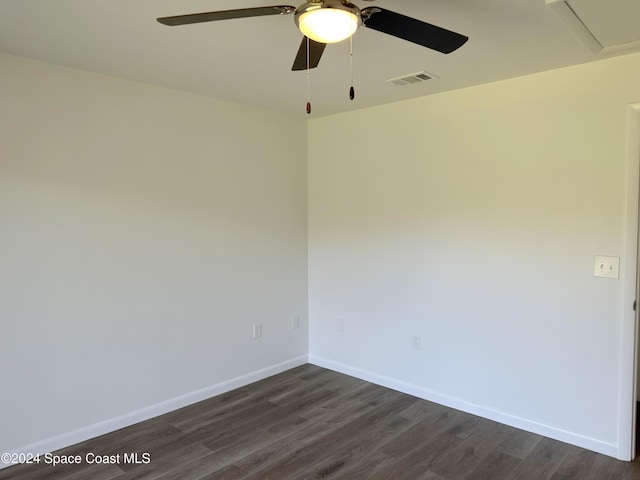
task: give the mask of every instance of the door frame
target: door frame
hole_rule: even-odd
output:
[[[623,270],[622,313],[620,335],[620,359],[618,434],[618,458],[629,462],[635,458],[635,441],[636,419],[638,347],[637,311],[632,310],[636,299],[640,300],[638,293],[640,283],[638,279],[640,268],[638,262],[640,258],[640,245],[638,233],[640,202],[640,103],[627,105],[627,135],[626,184],[626,196],[624,231],[624,258],[621,266]]]

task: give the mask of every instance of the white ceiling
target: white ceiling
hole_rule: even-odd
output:
[[[292,15],[250,18],[167,28],[155,21],[156,17],[220,10],[291,3],[275,0],[0,0],[0,52],[6,53],[247,104],[258,107],[304,115],[307,98],[307,72],[292,72],[291,67],[301,39]],[[638,48],[597,54],[587,48],[575,33],[569,29],[543,0],[378,0],[372,3],[354,0],[361,8],[376,5],[467,35],[471,39],[458,51],[445,55],[366,28],[360,29],[354,38],[354,69],[356,101],[347,99],[350,84],[348,42],[328,46],[318,68],[311,74],[311,98],[315,117],[499,80],[600,59],[606,56],[635,52]],[[610,33],[624,22],[640,30],[640,2],[636,0],[569,0],[572,11],[588,10],[588,15],[603,20]],[[389,79],[425,70],[439,78],[400,88],[384,81]],[[303,0],[297,0],[290,4],[296,6]]]
[[[605,3],[601,0],[565,0],[583,24],[589,27],[589,31],[603,48],[607,48],[640,40],[640,1],[618,0],[609,0]]]

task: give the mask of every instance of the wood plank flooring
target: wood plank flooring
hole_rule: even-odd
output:
[[[0,480],[73,480],[80,479],[103,480],[318,480],[323,479],[360,480],[640,480],[640,462],[627,463],[442,406],[311,365],[306,365],[182,409],[79,444],[55,453],[59,455],[81,455],[80,465],[20,465],[0,470]],[[88,453],[120,459],[114,464],[88,464],[85,457]],[[138,453],[138,463],[124,461],[125,454]]]

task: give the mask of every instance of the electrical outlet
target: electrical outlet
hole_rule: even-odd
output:
[[[338,334],[339,333],[344,333],[345,323],[344,319],[337,319],[337,326],[336,326]]]
[[[412,349],[416,349],[419,350],[421,349],[420,336],[418,335],[412,335],[411,338],[411,342],[410,344]]]
[[[253,338],[256,339],[261,338],[262,336],[262,323],[256,323],[254,324],[253,325]]]
[[[294,330],[296,330],[300,328],[300,316],[298,315],[293,315],[292,317],[292,321],[291,328]]]

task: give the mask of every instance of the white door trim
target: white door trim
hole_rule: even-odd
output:
[[[622,310],[620,348],[620,360],[618,434],[618,459],[629,461],[635,457],[635,441],[636,389],[637,371],[636,373],[638,343],[636,325],[636,313],[632,308],[638,292],[638,274],[639,244],[638,237],[640,186],[640,103],[628,105],[627,112],[626,198],[624,244],[623,275]]]

